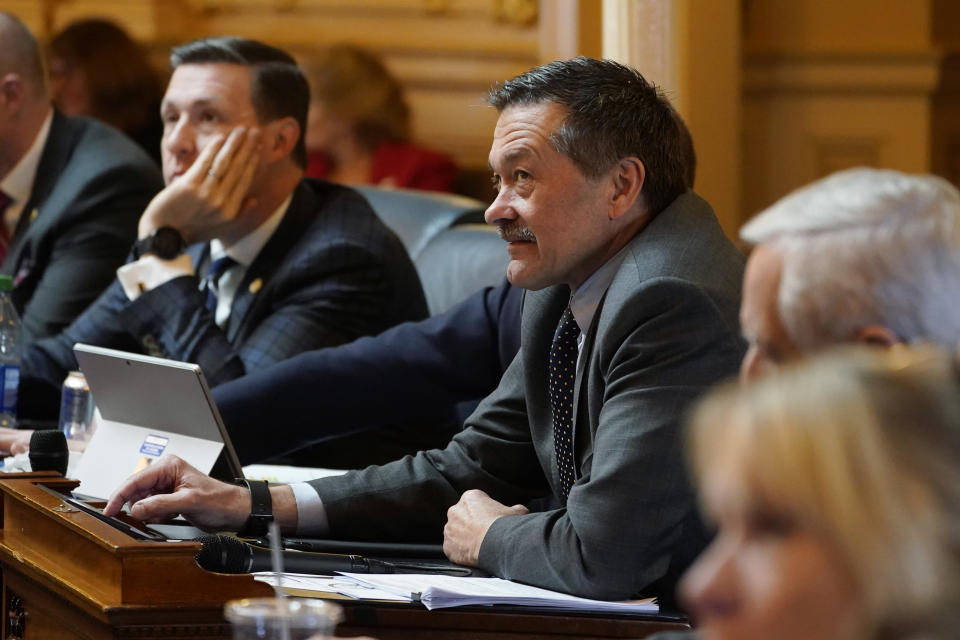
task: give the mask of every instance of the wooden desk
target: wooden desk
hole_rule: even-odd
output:
[[[199,542],[163,543],[137,541],[84,513],[64,508],[60,500],[36,486],[41,484],[67,491],[77,483],[41,473],[0,480],[1,522],[0,527],[0,571],[2,575],[2,639],[7,640],[104,640],[108,638],[230,640],[230,630],[222,615],[223,602],[234,598],[272,595],[271,588],[247,575],[214,574],[200,569],[193,561]],[[540,613],[521,608],[475,608],[428,611],[417,605],[375,604],[341,600],[346,619],[339,629],[340,636],[370,635],[387,640],[398,638],[439,639],[496,638],[501,639],[640,638],[659,631],[687,628],[685,624],[640,617],[618,617]]]
[[[81,511],[65,507],[57,497],[41,489],[41,484],[67,492],[78,483],[55,476],[32,475],[0,480],[2,519],[0,523],[0,569],[2,573],[2,637],[6,640],[101,640],[116,638],[229,640],[231,631],[222,616],[222,604],[230,598],[272,595],[272,589],[247,575],[214,574],[200,569],[192,559],[200,545],[196,542],[163,543],[139,541]]]

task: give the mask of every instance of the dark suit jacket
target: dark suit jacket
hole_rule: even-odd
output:
[[[311,351],[217,387],[212,393],[241,460],[245,464],[273,457],[316,444],[296,460],[316,466],[350,467],[363,466],[388,455],[385,438],[410,452],[423,448],[415,446],[432,435],[446,442],[454,432],[457,402],[481,398],[492,391],[519,349],[521,290],[504,281],[500,286],[482,290],[446,312],[426,320],[401,324],[373,337],[365,337],[339,347]],[[270,438],[264,438],[264,425],[270,425]]]
[[[138,220],[149,201],[163,186],[161,174],[149,157],[122,133],[91,119],[65,116],[55,111],[46,145],[43,149],[32,193],[24,208],[1,271],[14,277],[16,283],[11,297],[22,319],[22,343],[27,343],[59,332],[87,307],[110,283],[135,239]]]
[[[737,320],[744,257],[726,239],[709,206],[691,191],[676,200],[633,239],[584,340],[576,379],[574,442],[576,481],[563,508],[496,520],[485,535],[479,554],[480,566],[498,576],[589,597],[620,600],[644,591],[671,596],[677,575],[705,545],[708,537],[698,517],[694,493],[685,471],[679,421],[702,391],[736,371],[744,351]],[[345,538],[440,539],[447,509],[467,490],[478,487],[508,506],[550,493],[559,495],[547,382],[549,346],[570,294],[567,287],[559,286],[525,294],[520,351],[495,392],[483,402],[445,449],[425,452],[387,465],[311,482],[325,504],[332,535]]]
[[[360,336],[377,333],[400,322],[423,318],[427,314],[425,300],[414,268],[398,238],[382,224],[362,197],[352,190],[319,180],[301,180],[283,220],[247,271],[237,291],[226,328],[220,329],[205,306],[205,297],[195,276],[175,278],[130,302],[116,279],[100,298],[61,334],[37,343],[24,352],[22,377],[58,385],[69,369],[77,367],[71,348],[75,341],[199,363],[212,386],[278,362],[306,350],[343,344]],[[204,259],[206,243],[189,248],[196,265]]]

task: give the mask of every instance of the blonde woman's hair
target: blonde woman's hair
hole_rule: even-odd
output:
[[[859,586],[865,613],[864,623],[874,637],[941,637],[941,633],[955,633],[960,619],[960,382],[952,355],[932,348],[900,347],[889,350],[846,348],[771,374],[746,388],[728,387],[710,395],[696,410],[690,429],[692,462],[701,486],[719,473],[739,488],[743,507],[762,507],[831,539],[848,560],[848,568]]]
[[[406,142],[410,136],[410,110],[405,98],[402,86],[376,54],[360,47],[347,44],[341,44],[330,47],[303,65],[310,84],[313,99],[318,101],[331,113],[353,123],[354,131],[363,144],[372,149],[383,143]]]

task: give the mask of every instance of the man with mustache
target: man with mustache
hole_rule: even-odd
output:
[[[212,391],[216,402],[242,463],[281,459],[310,466],[352,468],[390,461],[409,452],[418,442],[428,449],[446,442],[463,424],[464,411],[494,390],[519,349],[522,291],[505,280],[499,286],[483,289],[441,315],[419,322],[403,323],[376,336],[365,337],[339,347],[311,351],[217,387]],[[680,142],[677,147],[684,150],[685,187],[693,189],[696,169],[692,141],[684,123],[678,119]],[[259,426],[272,423],[270,440],[262,439]]]
[[[68,371],[77,367],[71,347],[80,342],[198,363],[213,386],[310,349],[338,345],[426,315],[426,305],[416,272],[400,241],[379,220],[362,197],[350,189],[303,177],[306,155],[303,138],[309,95],[305,78],[289,54],[250,39],[222,37],[195,41],[174,49],[170,58],[173,72],[161,106],[164,131],[162,146],[163,170],[167,185],[149,204],[139,220],[139,241],[133,246],[134,260],[119,269],[114,283],[62,333],[34,344],[22,356],[24,398],[37,413],[56,408],[59,386]]]
[[[511,259],[506,273],[512,284],[528,289],[523,305],[520,351],[500,382],[447,447],[342,476],[293,485],[236,487],[212,480],[175,457],[166,457],[120,486],[105,508],[112,515],[129,501],[134,517],[157,520],[179,512],[202,527],[258,532],[272,518],[286,531],[358,539],[443,540],[445,553],[455,562],[482,567],[494,575],[585,596],[619,600],[642,592],[670,597],[676,577],[706,542],[682,459],[679,420],[691,401],[719,379],[734,373],[744,352],[736,316],[744,258],[724,236],[708,204],[685,187],[692,172],[693,149],[673,108],[638,72],[613,62],[579,58],[537,67],[493,89],[488,100],[500,113],[489,158],[498,194],[485,217],[501,229]],[[551,495],[556,507],[531,514],[521,503]]]

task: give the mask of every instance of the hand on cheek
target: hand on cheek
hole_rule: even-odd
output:
[[[258,203],[247,195],[260,163],[262,146],[260,130],[237,126],[227,136],[219,135],[209,142],[186,172],[154,197],[141,218],[139,226],[139,237],[145,237],[161,226],[172,226],[181,233],[188,244],[223,236],[246,212]]]

